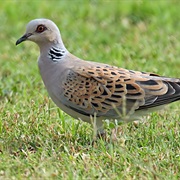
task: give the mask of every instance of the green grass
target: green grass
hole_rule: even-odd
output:
[[[146,120],[137,124],[131,123],[119,126],[118,142],[106,142],[100,139],[92,145],[90,143],[93,138],[93,131],[90,125],[73,119],[57,108],[48,96],[40,77],[37,66],[38,49],[35,44],[26,42],[15,48],[15,42],[25,31],[25,25],[32,19],[43,17],[51,19],[59,26],[65,44],[68,50],[77,56],[85,59],[107,63],[129,69],[152,72],[171,77],[180,77],[180,41],[180,24],[179,1],[111,1],[47,1],[24,1],[11,0],[0,2],[0,50],[0,131],[0,179],[111,179],[180,179],[180,103],[177,102],[167,107],[164,111],[156,112],[145,118]]]

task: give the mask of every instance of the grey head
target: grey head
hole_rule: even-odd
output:
[[[48,19],[35,19],[31,21],[27,24],[26,31],[26,33],[20,38],[16,41],[16,45],[20,44],[22,42],[27,40],[35,42],[41,49],[41,46],[44,46],[48,44],[58,44],[60,48],[65,48],[61,38],[60,32],[58,28],[54,22]]]

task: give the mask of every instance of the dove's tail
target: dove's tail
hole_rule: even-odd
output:
[[[140,106],[138,110],[150,108],[153,108],[159,106],[165,105],[173,102],[178,101],[180,100],[180,79],[171,79],[167,78],[166,80],[166,77],[163,81],[163,82],[168,88],[167,92],[166,93],[162,95],[156,96],[156,100],[152,103],[143,105],[144,106]]]

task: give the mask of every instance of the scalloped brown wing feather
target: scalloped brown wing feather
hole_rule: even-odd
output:
[[[132,114],[136,111],[147,108],[158,106],[172,102],[170,96],[172,96],[172,101],[179,99],[180,93],[176,94],[177,88],[180,92],[180,84],[178,79],[173,79],[160,77],[154,74],[150,74],[146,73],[128,70],[107,65],[101,66],[96,65],[96,66],[75,67],[70,70],[63,84],[64,94],[64,103],[68,105],[68,107],[82,114],[87,115],[91,115],[93,116],[95,112],[97,117],[101,116],[114,119],[119,118],[120,114],[122,114],[124,109],[126,114],[131,113]],[[176,82],[165,82],[170,80]],[[177,87],[174,89],[175,85]]]

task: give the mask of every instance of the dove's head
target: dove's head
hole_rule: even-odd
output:
[[[61,43],[61,39],[59,30],[55,23],[48,19],[37,19],[30,21],[27,25],[26,29],[26,33],[20,38],[16,41],[16,45],[20,44],[22,42],[27,40],[32,41],[36,43],[40,46],[47,43],[54,43],[56,44]]]

